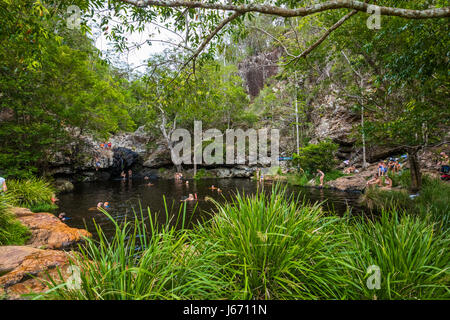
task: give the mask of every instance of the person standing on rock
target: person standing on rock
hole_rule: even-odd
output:
[[[6,179],[2,177],[0,177],[0,185],[1,187],[0,192],[2,192],[2,191],[6,193],[7,191]]]
[[[323,187],[323,183],[325,174],[319,169],[317,169],[317,172],[320,176],[319,181],[320,179],[320,185],[318,186]]]

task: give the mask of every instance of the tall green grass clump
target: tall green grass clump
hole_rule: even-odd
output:
[[[20,206],[24,207],[31,208],[35,206],[46,204],[51,204],[51,199],[55,191],[49,182],[41,178],[32,177],[28,179],[18,180],[12,179],[7,181],[8,190],[7,193],[11,196],[12,200],[11,204],[15,206]]]
[[[346,294],[342,288],[348,287],[347,279],[341,276],[340,252],[347,239],[347,235],[334,233],[334,226],[339,223],[338,217],[325,217],[319,205],[305,205],[292,197],[287,197],[285,191],[275,187],[270,195],[260,192],[251,196],[237,194],[235,200],[225,205],[217,204],[217,209],[210,221],[198,227],[196,234],[202,238],[204,247],[214,246],[220,255],[219,265],[228,265],[227,270],[229,277],[233,279],[234,291],[229,293],[229,298],[238,299],[327,299],[344,298]]]
[[[349,270],[349,276],[358,288],[360,293],[352,298],[359,299],[450,299],[450,260],[449,247],[450,243],[448,232],[436,233],[433,229],[433,225],[417,216],[412,216],[392,210],[382,212],[381,218],[369,222],[362,219],[350,225],[348,230],[351,237],[349,252],[346,256],[349,264],[355,268]],[[380,268],[380,289],[369,289],[367,282],[373,273],[368,273],[368,267],[374,265]]]
[[[407,189],[409,189],[411,185],[411,177],[410,170],[408,169],[404,169],[399,172],[395,173],[391,171],[388,172],[388,176],[391,178],[393,187],[401,187]]]
[[[224,279],[223,267],[217,264],[214,246],[198,250],[196,241],[189,241],[189,232],[182,227],[180,231],[174,226],[170,226],[166,213],[167,223],[162,226],[156,224],[157,218],[152,217],[150,210],[146,216],[141,209],[141,216],[119,225],[106,211],[102,211],[115,224],[115,233],[112,238],[108,238],[97,224],[96,227],[99,240],[87,239],[71,263],[81,269],[80,277],[81,283],[80,288],[70,288],[63,280],[62,274],[59,279],[52,279],[46,284],[51,288],[47,293],[34,297],[44,299],[94,300],[115,299],[113,300],[131,299],[135,300],[150,299],[215,299],[220,297],[222,289],[230,283]],[[185,211],[180,216],[184,216]]]
[[[373,219],[330,216],[324,214],[319,204],[308,205],[292,196],[287,196],[286,190],[274,185],[271,193],[258,192],[250,196],[238,193],[232,201],[224,204],[217,203],[212,217],[189,230],[185,228],[185,208],[179,212],[175,223],[171,223],[166,209],[166,224],[157,224],[158,219],[148,211],[120,224],[103,211],[115,226],[115,235],[108,238],[97,224],[97,240],[87,239],[73,259],[72,264],[80,268],[80,288],[70,288],[61,277],[47,282],[50,291],[35,297],[46,299],[285,299],[450,299],[449,250],[449,230],[436,231],[438,225],[418,215],[412,215],[392,208]],[[367,269],[376,265],[380,271],[380,287],[371,288],[367,284],[372,275]]]
[[[441,230],[447,230],[450,226],[450,183],[424,175],[422,178],[422,188],[418,195],[411,197],[406,190],[383,190],[376,188],[371,188],[367,189],[361,200],[370,208],[380,210],[384,209],[388,210],[394,207],[402,209],[412,215],[418,215],[425,219],[429,219],[439,225],[435,226]]]
[[[28,238],[30,233],[28,229],[18,221],[16,219],[9,211],[11,199],[11,196],[0,192],[0,245],[23,245]]]
[[[432,221],[438,224],[439,229],[446,230],[450,228],[450,183],[442,181],[438,179],[434,179],[426,175],[423,178],[423,187],[419,194],[419,196],[413,200],[415,206],[421,214],[423,216],[429,215]]]

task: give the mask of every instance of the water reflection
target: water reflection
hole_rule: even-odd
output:
[[[148,206],[152,213],[159,213],[158,218],[159,223],[166,223],[165,208],[167,206],[169,217],[176,218],[183,203],[186,203],[186,211],[187,219],[195,222],[208,217],[214,208],[214,204],[206,199],[210,198],[222,203],[231,199],[237,191],[247,194],[253,194],[260,190],[269,194],[274,183],[267,181],[258,182],[247,179],[219,179],[189,180],[188,184],[180,180],[145,180],[131,180],[84,183],[77,184],[73,193],[60,195],[59,212],[65,212],[71,219],[67,222],[70,226],[84,228],[86,225],[89,230],[94,231],[93,218],[104,230],[112,230],[113,226],[106,216],[98,211],[89,211],[88,208],[95,206],[99,202],[109,201],[110,205],[109,213],[118,221],[133,218],[134,213],[139,213],[140,206],[146,210]],[[312,202],[321,202],[324,208],[342,214],[351,206],[353,214],[361,212],[362,208],[358,205],[359,193],[348,193],[325,189],[306,188],[287,186],[288,194],[293,194]],[[183,202],[179,201],[190,194],[198,194],[198,201],[191,201]],[[222,192],[209,189],[212,185],[220,188]],[[149,186],[150,181],[153,185]]]

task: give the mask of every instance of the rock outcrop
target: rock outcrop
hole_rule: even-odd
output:
[[[48,280],[48,274],[54,279],[60,279],[57,266],[63,278],[68,276],[66,271],[69,264],[69,260],[70,254],[63,251],[55,250],[44,250],[26,246],[2,246],[0,250],[0,295],[5,295],[10,299],[20,299],[23,294],[36,293],[42,292],[48,289],[41,280]]]
[[[171,159],[170,152],[167,147],[164,141],[162,140],[161,140],[157,142],[156,147],[149,151],[149,153],[144,160],[143,165],[144,167],[153,168],[160,168],[165,166],[169,166],[173,165],[173,163]]]
[[[20,222],[29,228],[31,232],[31,237],[26,246],[0,246],[0,297],[5,295],[10,299],[21,299],[23,294],[43,292],[48,289],[42,280],[48,280],[50,275],[53,279],[59,280],[61,274],[64,280],[68,275],[69,259],[76,253],[54,250],[65,248],[78,242],[83,240],[83,237],[89,237],[92,235],[85,230],[68,227],[56,217],[49,213],[34,213],[27,209],[23,208],[12,208],[12,212]]]
[[[25,208],[13,208],[12,211],[17,218],[21,223],[29,228],[31,232],[31,236],[27,244],[29,246],[39,248],[59,249],[68,247],[83,240],[83,237],[91,237],[91,234],[87,231],[83,229],[72,228],[63,223],[55,216],[49,213],[34,213]]]
[[[111,172],[113,176],[118,176],[120,175],[122,171],[127,172],[129,168],[130,168],[137,162],[138,158],[139,157],[137,153],[129,149],[122,147],[118,147],[113,149],[114,154],[113,159],[113,163],[111,166]]]
[[[66,145],[61,151],[54,154],[50,160],[48,174],[67,180],[69,178],[74,181],[84,181],[105,180],[110,178],[112,170],[112,175],[116,175],[120,174],[120,168],[123,159],[127,168],[138,162],[139,157],[145,158],[147,151],[147,144],[153,138],[144,132],[142,127],[132,133],[120,133],[110,138],[111,149],[103,148],[99,146],[106,141],[100,141],[89,135],[79,135],[75,129],[72,135],[77,137],[73,142]]]
[[[137,129],[134,133],[120,133],[111,137],[110,141],[113,147],[125,148],[137,153],[139,156],[144,157],[148,154],[148,150],[147,146],[149,142],[154,138],[147,133],[146,133],[143,126]]]
[[[256,97],[264,86],[267,79],[277,74],[279,70],[277,63],[282,53],[282,48],[276,48],[269,52],[264,52],[257,55],[251,56],[241,61],[238,65],[239,74],[244,81],[247,91],[251,97]]]
[[[55,184],[56,190],[60,193],[65,193],[73,191],[74,187],[74,186],[69,180],[63,179],[57,179],[55,180]]]
[[[333,188],[343,191],[362,191],[365,189],[367,180],[372,177],[374,173],[376,173],[377,168],[377,164],[373,164],[368,166],[365,170],[359,172],[348,176],[344,176],[332,181],[327,182],[326,185]]]

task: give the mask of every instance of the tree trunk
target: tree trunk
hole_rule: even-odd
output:
[[[163,136],[166,142],[168,148],[170,152],[172,161],[176,156],[174,152],[173,143],[171,139],[172,132],[176,129],[176,118],[175,116],[174,123],[172,128],[168,133],[166,128],[167,120],[163,111],[160,107],[162,113],[161,114],[162,122],[160,126],[160,129]],[[173,163],[176,168],[177,172],[181,172],[182,168],[181,164],[177,164]]]
[[[413,151],[408,151],[408,156],[410,169],[411,177],[411,192],[416,193],[420,191],[422,184],[420,165],[417,158],[417,150]]]

